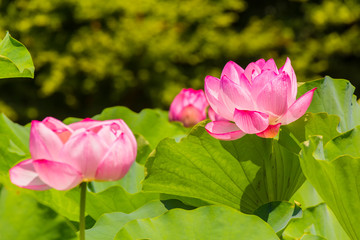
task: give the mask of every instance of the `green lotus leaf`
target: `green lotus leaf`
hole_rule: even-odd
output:
[[[274,230],[278,235],[283,231],[290,221],[291,219],[296,218],[302,218],[302,210],[299,206],[294,203],[283,201],[277,201],[273,202],[270,202],[261,206],[253,212],[258,216],[270,225]]]
[[[283,233],[282,236],[284,240],[307,239],[312,239],[311,237],[318,239],[315,237],[320,237],[320,239],[328,239],[330,240],[335,239],[348,240],[350,239],[340,225],[333,214],[328,208],[324,202],[320,204],[303,210],[303,215],[301,218],[293,219],[291,221]],[[309,236],[305,238],[305,236]]]
[[[24,45],[15,39],[11,37],[8,31],[4,38],[0,43],[0,79],[5,78],[34,78],[34,70],[35,70],[32,59],[30,54]]]
[[[48,207],[41,204],[29,195],[23,193],[10,191],[4,188],[0,189],[0,225],[1,239],[8,240],[6,239],[17,240],[29,239],[48,240],[55,240],[59,239],[68,240],[73,239],[76,235],[77,229],[65,218],[58,214]]]
[[[127,223],[135,219],[152,218],[160,215],[166,212],[168,210],[164,206],[160,201],[153,201],[146,204],[133,212],[127,214],[122,212],[118,212],[108,213],[101,216],[96,223],[91,229],[86,230],[86,240],[113,240],[118,231]]]
[[[148,159],[146,166],[147,175],[143,184],[144,191],[157,192],[191,198],[196,198],[209,203],[223,204],[250,214],[263,204],[273,201],[289,200],[295,191],[300,187],[304,180],[299,163],[298,155],[279,144],[277,140],[260,138],[254,135],[248,135],[235,141],[220,141],[210,136],[204,129],[206,122],[202,122],[193,128],[192,132],[178,143],[173,139],[165,139],[161,141],[153,154]]]
[[[292,197],[290,200],[290,202],[294,201],[298,203],[302,208],[306,208],[318,205],[319,204],[324,202],[319,195],[316,190],[307,179],[304,183]]]
[[[115,237],[116,240],[135,239],[165,239],[178,240],[201,239],[213,240],[224,239],[240,239],[255,240],[264,239],[268,240],[275,239],[279,239],[271,227],[258,217],[253,215],[247,215],[233,209],[223,206],[206,206],[191,210],[173,209],[158,217],[131,221],[123,227]]]
[[[333,211],[339,222],[351,239],[360,239],[360,231],[358,224],[360,220],[360,216],[354,213],[360,212],[360,207],[358,203],[360,202],[360,158],[358,150],[353,146],[359,146],[359,131],[360,125],[354,129],[344,133],[330,141],[324,146],[321,136],[314,136],[304,143],[302,147],[302,151],[300,156],[302,169],[306,177],[329,207]],[[339,149],[343,147],[345,149]]]
[[[298,96],[300,96],[306,92],[316,87],[318,87],[314,93],[312,102],[307,111],[307,112],[316,113],[325,112],[329,114],[336,115],[340,117],[339,132],[344,132],[349,130],[360,124],[360,106],[356,103],[357,98],[354,94],[355,89],[350,82],[344,79],[334,79],[330,77],[326,76],[325,78],[318,80],[314,81],[310,81],[303,84],[298,88]]]
[[[310,90],[317,87],[316,91],[314,93],[313,99],[305,115],[296,121],[288,125],[282,127],[292,133],[298,140],[300,143],[306,140],[312,135],[322,135],[324,144],[341,133],[345,132],[360,124],[360,107],[356,100],[356,96],[353,95],[355,89],[348,80],[340,79],[333,79],[328,76],[322,79],[308,82],[301,85],[298,89],[298,97]]]

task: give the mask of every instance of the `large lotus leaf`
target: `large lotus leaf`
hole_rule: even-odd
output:
[[[131,129],[133,132],[141,135],[149,142],[152,149],[159,143],[159,141],[167,137],[180,137],[186,134],[187,130],[182,126],[178,123],[170,123],[166,112],[158,109],[143,109],[140,113],[136,113],[125,107],[112,107],[104,110],[101,114],[94,116],[94,119],[102,120],[115,119],[123,119]]]
[[[86,240],[113,240],[118,231],[127,223],[131,221],[136,219],[151,218],[158,216],[166,212],[168,210],[164,206],[160,201],[152,201],[143,206],[135,211],[128,214],[120,212],[115,212],[102,215],[91,229],[86,230]]]
[[[342,155],[349,155],[353,157],[360,158],[360,150],[359,146],[360,140],[360,126],[358,126],[353,129],[335,138],[331,141],[326,144],[324,152],[325,156],[324,157],[328,160],[332,160]]]
[[[29,129],[13,122],[7,118],[4,114],[0,114],[0,175],[8,173],[8,170],[20,160],[30,156],[28,144],[29,140]]]
[[[348,80],[340,79],[333,79],[327,76],[323,79],[314,81],[310,81],[305,83],[298,88],[298,96],[300,96],[306,92],[316,87],[318,88],[314,93],[313,99],[311,104],[307,112],[317,113],[321,112],[325,112],[329,114],[339,115],[340,121],[339,128],[340,132],[344,132],[351,129],[360,124],[360,108],[359,104],[357,104],[355,95],[353,95],[355,89]]]
[[[323,142],[326,143],[341,133],[338,130],[340,120],[338,116],[336,115],[330,115],[327,113],[307,113],[305,117],[306,124],[305,125],[305,135],[308,140],[309,136],[316,135],[321,135],[323,138]]]
[[[5,78],[19,78],[23,77],[32,78],[34,77],[34,70],[35,70],[30,53],[28,51],[24,45],[15,39],[11,37],[9,33],[7,33],[4,38],[0,43],[0,79]]]
[[[341,134],[339,130],[339,124],[340,120],[339,116],[335,115],[331,115],[327,113],[312,113],[308,112],[302,117],[298,120],[294,122],[289,125],[283,126],[282,129],[289,132],[294,135],[298,142],[302,142],[306,140],[313,135],[319,135],[323,136],[323,142],[325,143],[329,141],[333,138]],[[300,144],[296,145],[300,148]],[[285,145],[289,144],[285,142]]]
[[[316,190],[307,179],[304,183],[292,197],[290,200],[290,202],[297,201],[295,202],[299,203],[302,208],[306,208],[314,206],[324,202],[319,195]]]
[[[178,240],[201,239],[213,240],[224,239],[238,239],[255,240],[264,239],[268,240],[275,239],[279,239],[271,227],[258,217],[253,215],[247,215],[230,208],[222,206],[206,206],[191,210],[173,209],[158,217],[139,220],[134,220],[125,225],[116,236],[115,239],[123,240],[128,239],[147,239]]]
[[[31,197],[25,194],[18,192],[11,192],[2,187],[0,194],[0,239],[9,240],[22,240],[26,239],[49,240],[54,240],[61,239],[65,240],[72,239],[76,236],[76,229],[69,221],[55,213],[53,210],[39,203]]]
[[[314,93],[313,99],[307,111],[308,113],[298,120],[288,125],[281,127],[287,129],[295,135],[300,142],[307,140],[310,135],[324,135],[324,144],[333,137],[337,136],[339,132],[344,132],[349,130],[360,124],[360,107],[356,100],[356,96],[353,95],[355,89],[348,80],[340,79],[333,79],[328,76],[322,79],[307,82],[298,87],[298,97],[310,90],[317,87],[316,91]],[[310,113],[321,113],[323,114],[313,115]]]
[[[4,114],[0,114],[0,134],[3,135],[7,136],[18,148],[27,153],[29,153],[29,132],[30,132],[29,128],[25,127],[22,126],[13,122],[7,118]]]
[[[270,201],[289,200],[295,191],[300,187],[304,180],[297,155],[281,145],[274,139],[268,139],[260,138],[254,135],[248,135],[235,141],[220,141],[212,137],[204,130],[205,121],[195,126],[189,135],[178,142],[172,139],[165,139],[159,143],[155,153],[149,157],[146,166],[148,172],[142,187],[146,191],[152,191],[192,198],[197,198],[210,203],[220,203],[242,211],[246,213],[251,213],[260,206]]]
[[[294,218],[298,218],[302,217],[302,210],[299,206],[294,203],[292,203],[285,201],[277,201],[273,202],[270,202],[261,206],[253,212],[258,216],[269,224],[274,230],[278,235],[283,231],[290,221],[290,220]]]
[[[14,164],[28,156],[28,154],[21,149],[10,139],[6,135],[0,134],[0,175],[7,175],[9,170]]]
[[[330,240],[335,239],[348,240],[349,238],[346,234],[333,214],[327,207],[326,204],[323,203],[316,206],[308,208],[303,210],[303,214],[302,218],[293,219],[282,234],[284,240],[295,240],[300,238],[304,235],[309,235],[308,239],[312,239],[309,236],[314,235]]]
[[[334,213],[340,223],[351,239],[360,239],[360,228],[357,226],[360,221],[360,208],[359,204],[360,200],[360,160],[357,149],[353,154],[349,155],[351,146],[345,149],[343,153],[335,158],[335,154],[342,153],[334,149],[334,145],[346,146],[346,143],[351,143],[351,145],[359,146],[358,138],[360,126],[352,130],[341,135],[330,141],[324,146],[322,142],[321,136],[314,136],[304,143],[302,147],[301,158],[301,166],[306,177],[315,188],[321,197],[327,204]]]

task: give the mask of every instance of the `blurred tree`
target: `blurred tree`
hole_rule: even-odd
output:
[[[4,81],[0,82],[0,110],[10,115],[13,119],[23,123],[35,118],[40,119],[49,114],[60,119],[70,115],[80,117],[90,116],[100,112],[103,108],[115,105],[125,105],[137,111],[145,107],[156,107],[167,108],[176,94],[184,87],[202,88],[204,77],[208,75],[219,76],[222,68],[228,60],[233,60],[243,66],[260,58],[275,58],[279,68],[285,61],[286,55],[291,58],[299,81],[313,80],[326,74],[336,78],[347,78],[358,86],[360,51],[360,31],[359,27],[360,11],[360,3],[355,0],[280,1],[208,0],[134,0],[130,1],[112,0],[105,1],[85,0],[0,0],[0,31],[4,36],[7,29],[16,38],[25,44],[32,54],[36,70],[35,80]]]

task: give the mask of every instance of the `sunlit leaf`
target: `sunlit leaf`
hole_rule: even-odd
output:
[[[324,135],[324,143],[339,134],[336,132],[344,132],[349,130],[360,124],[360,107],[356,100],[356,96],[353,95],[355,89],[348,80],[340,79],[334,79],[328,76],[322,79],[314,81],[310,81],[303,84],[298,88],[298,97],[310,90],[317,87],[316,91],[314,93],[313,99],[307,111],[310,113],[321,113],[319,114],[307,114],[291,124],[284,127],[289,129],[296,136],[300,142],[307,140],[310,135]]]
[[[25,194],[18,192],[11,192],[2,187],[0,194],[0,238],[5,240],[9,239],[14,240],[35,239],[40,240],[55,240],[62,239],[66,240],[73,239],[77,230],[70,222],[63,217],[59,215],[49,208],[39,203],[31,197]]]
[[[314,206],[324,202],[316,191],[315,189],[307,179],[304,183],[292,197],[290,200],[290,202],[296,201],[297,202],[301,205],[302,208],[306,208]]]
[[[13,122],[7,118],[4,114],[0,114],[0,134],[7,136],[16,146],[26,153],[29,153],[29,149],[28,144],[29,146],[29,135],[30,129]]]
[[[117,234],[115,239],[167,239],[178,240],[201,239],[213,240],[224,239],[240,239],[255,240],[264,239],[268,240],[275,239],[279,239],[271,227],[256,216],[252,215],[247,215],[227,207],[215,206],[206,206],[193,210],[189,210],[173,209],[158,217],[139,220],[134,220],[125,225],[123,229]]]
[[[135,211],[128,214],[120,212],[115,212],[102,215],[98,220],[94,226],[90,229],[86,231],[86,239],[91,240],[113,240],[118,231],[127,223],[135,219],[152,218],[160,215],[166,212],[167,210],[161,202],[157,201],[152,201],[143,206]]]
[[[266,222],[273,228],[275,232],[279,234],[288,224],[290,220],[294,218],[298,218],[302,217],[302,209],[294,203],[283,201],[276,201],[274,202],[270,202],[261,206],[253,212],[258,216]]]
[[[251,213],[260,206],[270,201],[283,200],[288,200],[304,181],[297,155],[280,145],[277,140],[260,138],[254,135],[248,135],[236,141],[220,141],[212,137],[204,130],[204,122],[195,127],[189,135],[178,142],[172,139],[166,139],[160,142],[154,154],[148,160],[146,165],[147,171],[143,189],[147,191],[152,191],[192,198],[197,198],[210,203],[220,203],[240,210],[247,213]]]
[[[313,235],[314,239],[318,239],[314,237],[323,237],[320,239],[326,239],[330,240],[335,239],[348,240],[349,238],[344,231],[332,213],[323,202],[322,204],[312,207],[303,210],[303,214],[302,218],[294,219],[292,220],[283,233],[284,240],[293,240],[301,238],[304,234],[309,235],[306,239],[313,239],[309,236]]]
[[[0,43],[0,79],[5,78],[22,78],[20,77],[33,78],[34,76],[34,67],[30,53],[28,51],[24,45],[15,39],[11,37],[9,33],[7,33],[3,40]]]
[[[10,120],[2,113],[0,116],[0,174],[7,174],[10,168],[14,165],[19,161],[25,158],[30,156],[28,144],[29,138],[29,129],[18,124],[14,123]]]
[[[305,142],[302,147],[301,161],[301,165],[304,173],[321,197],[333,212],[351,239],[360,239],[360,229],[357,227],[360,220],[359,214],[353,214],[360,212],[360,207],[358,203],[360,202],[360,196],[359,192],[360,186],[360,157],[359,152],[354,146],[359,146],[359,143],[360,126],[339,136],[330,141],[324,146],[321,137],[317,136],[311,137],[310,140]],[[337,146],[345,148],[339,150]]]

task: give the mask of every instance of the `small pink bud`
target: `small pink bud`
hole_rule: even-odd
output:
[[[202,120],[206,119],[206,110],[208,103],[205,97],[203,90],[196,90],[189,88],[191,89],[182,89],[180,93],[176,96],[172,103],[170,107],[169,113],[169,117],[170,121],[178,121],[182,122],[185,127],[191,127],[195,125]]]

